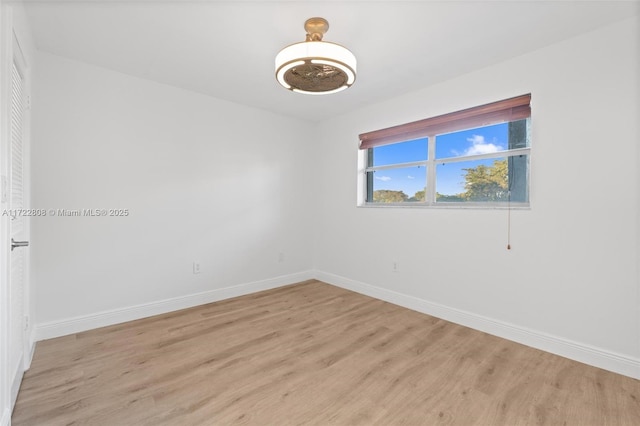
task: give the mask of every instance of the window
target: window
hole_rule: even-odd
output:
[[[530,94],[427,119],[366,133],[360,135],[360,148],[363,152],[365,165],[362,169],[363,196],[360,204],[371,205],[462,206],[496,207],[510,205],[529,206]]]

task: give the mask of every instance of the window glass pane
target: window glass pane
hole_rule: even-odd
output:
[[[426,168],[421,166],[412,167],[397,168],[367,172],[368,190],[367,202],[381,203],[424,202],[425,198],[426,176]]]
[[[528,147],[527,128],[528,121],[527,119],[512,122],[499,124],[436,136],[436,158],[462,157],[472,155],[493,153],[512,149]]]
[[[436,165],[436,202],[509,202],[508,190],[512,190],[510,200],[514,202],[528,202],[528,168],[529,160],[527,155],[520,155],[495,159],[488,159],[440,164]]]
[[[410,141],[381,146],[369,149],[369,166],[375,166],[386,165],[419,161],[425,161],[427,158],[427,139],[423,138]]]
[[[525,148],[530,146],[530,133],[529,131],[530,119],[525,119],[521,120],[508,123],[508,138],[509,149]]]

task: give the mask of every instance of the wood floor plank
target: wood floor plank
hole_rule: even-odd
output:
[[[31,425],[153,426],[174,425],[506,425],[640,426],[640,381],[602,370],[406,309],[314,280],[289,286],[37,343],[31,368],[25,375],[12,418],[14,426]]]

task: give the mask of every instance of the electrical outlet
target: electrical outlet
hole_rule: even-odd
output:
[[[201,272],[201,266],[199,262],[194,261],[193,264],[193,274],[200,274]]]
[[[280,252],[278,256],[278,262],[281,263],[285,261],[285,254],[284,252]]]
[[[400,270],[399,263],[397,261],[393,261],[392,264],[392,272],[399,272]]]
[[[29,329],[29,316],[25,316],[24,319],[24,329],[27,330]]]

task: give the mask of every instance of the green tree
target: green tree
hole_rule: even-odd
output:
[[[474,168],[462,169],[466,171],[465,180],[465,192],[461,196],[467,201],[498,201],[506,199],[508,191],[508,167],[507,160],[495,160],[492,166],[480,165]]]
[[[393,203],[404,202],[408,200],[408,196],[402,191],[390,190],[377,190],[373,192],[373,201],[381,203]]]
[[[413,202],[424,202],[426,198],[425,199],[426,187],[425,190],[418,191],[414,194],[415,195],[411,197],[406,201]]]
[[[436,201],[445,202],[458,202],[465,201],[464,193],[462,194],[450,195],[446,195],[438,193],[436,193]]]

